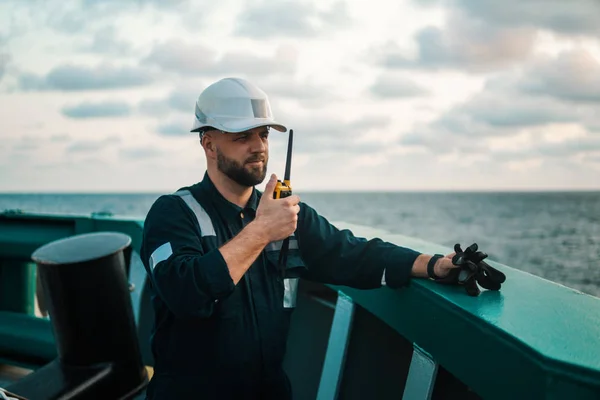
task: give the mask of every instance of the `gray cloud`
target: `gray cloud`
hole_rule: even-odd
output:
[[[596,115],[593,116],[586,121],[585,122],[585,127],[591,132],[596,133],[600,133],[600,118]]]
[[[163,120],[154,130],[160,134],[167,135],[184,135],[188,133],[191,126],[195,101],[206,85],[196,81],[194,84],[188,84],[176,88],[164,97],[144,100],[139,103],[137,108],[140,113]],[[333,88],[313,85],[309,83],[303,84],[290,80],[277,77],[260,81],[260,86],[269,96],[272,106],[277,118],[279,118],[277,111],[281,99],[291,99],[298,101],[300,105],[308,109],[320,107],[329,102],[339,100],[339,96],[335,94]],[[163,122],[166,117],[171,122]]]
[[[305,81],[301,83],[290,78],[276,76],[259,79],[257,83],[269,96],[272,106],[275,112],[282,99],[297,101],[301,106],[310,109],[321,107],[329,103],[341,100],[341,96],[336,93],[334,88],[326,85],[317,85],[309,81]],[[138,111],[145,115],[161,118],[171,116],[175,113],[184,113],[187,118],[193,118],[194,104],[202,91],[207,85],[202,82],[192,82],[176,88],[163,98],[146,99],[140,102],[137,107]]]
[[[7,66],[10,59],[10,58],[9,54],[5,53],[0,53],[0,81],[1,81],[5,73],[6,69]]]
[[[514,150],[497,150],[489,153],[497,160],[506,162],[515,161],[524,161],[537,158],[541,158],[545,159],[549,158],[562,160],[574,156],[582,156],[587,160],[594,158],[594,153],[600,152],[600,136],[589,136],[582,138],[577,138],[559,142],[538,142],[530,147]]]
[[[112,144],[119,143],[120,141],[119,137],[114,136],[110,136],[100,140],[79,140],[74,142],[66,148],[66,153],[85,153],[94,152],[106,148]]]
[[[70,136],[65,134],[58,134],[50,137],[50,141],[53,142],[58,142],[56,143],[64,142],[70,140]]]
[[[380,151],[385,149],[385,145],[371,139],[367,139],[369,131],[385,129],[389,127],[391,120],[389,116],[379,115],[368,115],[349,121],[345,121],[324,113],[312,114],[310,118],[299,115],[280,112],[275,117],[289,128],[294,130],[294,150],[300,153],[307,152],[313,154],[317,153],[342,152],[357,154]],[[155,128],[158,134],[168,136],[176,136],[197,135],[190,132],[192,122],[190,117],[181,116],[171,121],[160,124]],[[273,130],[272,137],[278,138],[282,134]]]
[[[588,162],[592,163],[596,163],[600,164],[600,154],[596,154],[594,155],[588,155],[585,157],[585,161]]]
[[[199,44],[189,44],[178,39],[174,39],[156,45],[147,57],[143,62],[156,65],[167,71],[195,75],[200,74],[209,69],[216,63],[216,52],[206,46]]]
[[[239,74],[257,76],[267,76],[279,73],[290,74],[294,72],[296,68],[296,56],[285,49],[280,48],[273,57],[255,55],[254,53],[241,52],[235,53],[226,53],[209,71],[214,74]]]
[[[521,95],[517,92],[495,92],[488,89],[481,92],[462,104],[452,108],[431,123],[418,125],[399,139],[399,145],[407,147],[415,146],[425,147],[433,151],[450,151],[454,149],[461,152],[480,153],[488,153],[483,140],[490,137],[509,137],[520,133],[522,128],[531,127],[538,127],[555,123],[580,123],[587,115],[580,110],[576,110],[565,105],[554,99],[542,99]]]
[[[187,43],[180,40],[171,40],[155,46],[143,62],[158,66],[165,71],[194,76],[212,76],[226,74],[236,74],[260,76],[282,73],[293,73],[296,66],[296,56],[292,49],[284,47],[279,48],[273,56],[264,56],[246,52],[229,52],[217,58],[217,52],[203,45]]]
[[[163,154],[163,151],[157,148],[149,146],[144,147],[134,147],[124,148],[119,151],[119,157],[126,159],[141,159],[152,158],[157,157]]]
[[[478,154],[487,154],[489,150],[484,143],[483,139],[489,136],[497,135],[499,132],[482,125],[469,121],[464,121],[458,130],[446,127],[444,123],[438,120],[430,124],[419,124],[400,137],[397,143],[400,147],[407,148],[424,148],[434,153],[444,154],[448,154],[455,151],[466,156],[472,156]]]
[[[39,137],[33,134],[25,134],[20,136],[14,137],[9,136],[3,139],[2,145],[0,145],[0,150],[7,150],[11,149],[19,155],[16,156],[24,156],[36,150],[41,149],[45,149],[48,142],[52,141],[43,136]]]
[[[173,91],[166,100],[168,105],[173,109],[178,111],[192,113],[194,109],[196,100],[200,93],[200,89],[188,88],[184,88],[177,90]]]
[[[167,116],[174,112],[178,112],[187,113],[191,119],[193,115],[195,102],[204,86],[199,84],[197,85],[189,85],[177,87],[164,98],[148,99],[141,101],[138,105],[138,111],[148,116],[159,117]]]
[[[37,10],[30,11],[32,21],[49,26],[60,32],[69,33],[80,33],[86,31],[93,26],[100,26],[108,22],[114,24],[116,19],[125,14],[139,14],[151,8],[159,10],[163,13],[170,12],[184,14],[191,11],[191,0],[140,0],[130,1],[108,0],[82,0],[78,2],[49,1],[45,2],[37,2],[36,6]]]
[[[488,88],[474,96],[467,101],[450,109],[431,122],[417,125],[399,138],[399,144],[404,147],[424,147],[434,152],[446,152],[454,150],[472,154],[489,152],[484,144],[486,138],[495,137],[509,137],[520,133],[521,129],[528,127],[537,127],[557,123],[577,123],[585,119],[585,114],[568,107],[554,99],[540,99],[522,95],[514,91],[495,91]]]
[[[41,27],[46,27],[54,30],[60,33],[78,33],[88,29],[92,26],[97,25],[100,20],[104,20],[107,16],[105,12],[92,12],[76,2],[68,2],[56,0],[38,1],[32,0],[28,2],[29,7],[23,7],[23,2],[15,1],[4,1],[3,6],[6,11],[6,15],[12,16],[8,21],[8,25],[7,29],[9,33],[7,36],[11,39],[18,37]]]
[[[64,33],[80,33],[92,24],[96,23],[92,14],[84,13],[79,10],[66,10],[62,12],[49,13],[47,22],[49,26],[53,27],[56,31]]]
[[[121,117],[131,115],[131,108],[127,103],[121,102],[113,102],[109,101],[105,102],[94,103],[86,102],[73,106],[67,106],[62,109],[62,113],[67,117],[77,119],[105,117]]]
[[[573,0],[569,1],[557,0],[509,0],[501,2],[490,0],[480,0],[476,1],[464,0],[412,0],[423,5],[442,4],[463,11],[471,18],[476,18],[491,24],[507,27],[515,27],[542,28],[569,35],[576,34],[597,35],[600,31],[600,3],[596,0]]]
[[[329,104],[344,100],[335,87],[330,85],[321,83],[316,84],[305,78],[303,78],[301,82],[290,77],[274,77],[260,82],[261,87],[268,95],[275,113],[275,111],[283,99],[296,101],[302,108],[311,109],[320,108]]]
[[[509,128],[526,127],[565,122],[575,122],[579,119],[579,115],[560,103],[549,99],[536,99],[529,97],[513,97],[508,93],[495,93],[483,92],[461,106],[455,108],[439,120],[439,124],[457,131],[461,130],[456,122],[464,121],[469,117],[474,121],[498,128]]]
[[[518,85],[523,92],[537,95],[550,96],[565,100],[580,102],[600,102],[600,61],[585,50],[577,49],[561,53],[556,59],[544,60],[531,67],[521,79]]]
[[[600,136],[591,136],[583,138],[579,138],[557,143],[542,143],[537,149],[538,153],[544,156],[555,157],[560,157],[593,152],[600,152]]]
[[[510,137],[519,133],[525,128],[535,128],[539,133],[544,126],[560,123],[576,124],[587,130],[588,136],[598,134],[600,126],[600,115],[596,109],[597,99],[594,95],[600,69],[598,62],[590,58],[588,54],[577,51],[570,51],[550,60],[540,60],[519,71],[512,71],[488,80],[482,91],[476,94],[463,103],[453,107],[442,114],[434,121],[416,126],[400,138],[399,145],[410,147],[415,146],[428,148],[433,151],[489,152],[481,147],[482,139],[490,137]],[[592,151],[597,148],[595,138],[591,141],[581,140],[557,144],[549,143],[539,145],[528,153],[540,157],[564,154],[574,154],[580,151]],[[575,107],[571,101],[578,101]]]
[[[260,87],[270,96],[268,97],[274,96],[291,99],[311,101],[322,99],[332,100],[337,98],[333,92],[333,88],[329,87],[317,86],[305,83],[301,84],[294,81],[285,79],[281,80],[270,80]]]
[[[140,7],[150,5],[160,7],[169,8],[180,5],[189,3],[190,0],[137,0],[130,2],[124,2],[121,0],[82,0],[82,4],[83,8],[96,7],[100,7],[110,5],[121,7],[126,6],[131,6]]]
[[[36,150],[40,148],[40,144],[36,142],[32,141],[24,141],[22,142],[17,144],[12,148],[16,151],[21,152],[28,152],[34,150]]]
[[[330,29],[340,28],[349,24],[350,20],[346,6],[344,2],[337,2],[328,10],[323,12],[317,8],[315,3],[304,3],[286,1],[282,2],[270,2],[259,5],[252,5],[242,11],[236,25],[235,35],[254,38],[283,37],[295,37],[302,38],[311,37]]]
[[[477,73],[486,72],[504,68],[528,58],[532,51],[536,34],[535,30],[530,28],[513,28],[509,29],[490,25],[482,21],[474,20],[459,12],[450,12],[444,30],[434,27],[427,27],[419,31],[415,36],[417,47],[417,53],[415,58],[409,58],[396,44],[391,43],[372,51],[378,64],[389,69],[423,68],[428,69],[457,69]]]
[[[114,26],[108,26],[97,31],[88,45],[83,47],[82,50],[94,53],[103,54],[126,55],[131,53],[133,49],[132,44],[117,37]]]
[[[94,67],[89,67],[70,65],[64,65],[53,68],[46,76],[38,76],[29,74],[25,74],[20,77],[20,88],[24,90],[48,90],[77,91],[99,89],[112,89],[141,86],[153,82],[153,75],[149,71],[142,68],[130,67],[115,67],[108,65],[101,65]]]
[[[161,135],[173,136],[198,135],[190,132],[192,125],[192,117],[189,117],[190,121],[185,121],[181,120],[159,124],[155,131]]]
[[[147,99],[142,101],[138,105],[138,109],[140,113],[150,116],[157,117],[162,117],[168,115],[172,110],[168,103],[165,99]]]
[[[389,74],[384,74],[379,76],[370,88],[370,93],[380,98],[407,98],[425,95],[429,94],[429,91],[409,79]]]
[[[332,152],[360,154],[379,151],[384,149],[385,145],[371,139],[367,139],[369,131],[385,129],[390,126],[391,120],[389,116],[379,115],[366,115],[350,121],[344,121],[326,114],[314,115],[309,118],[293,115],[288,116],[282,113],[278,119],[295,132],[294,141],[294,149],[301,153],[305,152],[311,154]]]

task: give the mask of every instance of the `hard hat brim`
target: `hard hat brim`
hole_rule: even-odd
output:
[[[233,119],[221,120],[214,118],[204,124],[200,124],[196,119],[194,126],[190,132],[197,132],[206,127],[210,127],[230,133],[237,133],[264,126],[268,126],[281,132],[287,132],[287,128],[283,125],[270,118],[249,118]]]

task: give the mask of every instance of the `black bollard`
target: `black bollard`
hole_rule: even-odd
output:
[[[138,343],[126,271],[125,254],[130,254],[131,238],[121,233],[109,232],[100,232],[73,236],[44,245],[33,253],[32,258],[37,264],[57,346],[58,358],[7,388],[11,392],[30,399],[127,399],[141,391],[148,381]]]

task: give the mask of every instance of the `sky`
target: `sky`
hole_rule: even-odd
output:
[[[150,0],[6,1],[0,2],[0,192],[170,192],[202,180],[207,163],[196,134],[190,133],[195,100],[206,86],[227,76],[248,79],[267,92],[275,118],[295,132],[291,182],[294,191],[565,190],[600,190],[600,2],[593,0],[468,1],[464,0],[344,1]],[[271,132],[269,172],[283,176],[288,134]]]

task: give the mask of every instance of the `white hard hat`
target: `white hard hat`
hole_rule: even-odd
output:
[[[274,120],[267,95],[258,87],[246,80],[238,78],[225,78],[210,85],[201,93],[196,102],[194,123],[191,132],[200,132],[209,127],[226,132],[236,133],[262,126],[269,126],[284,133],[288,129]]]

